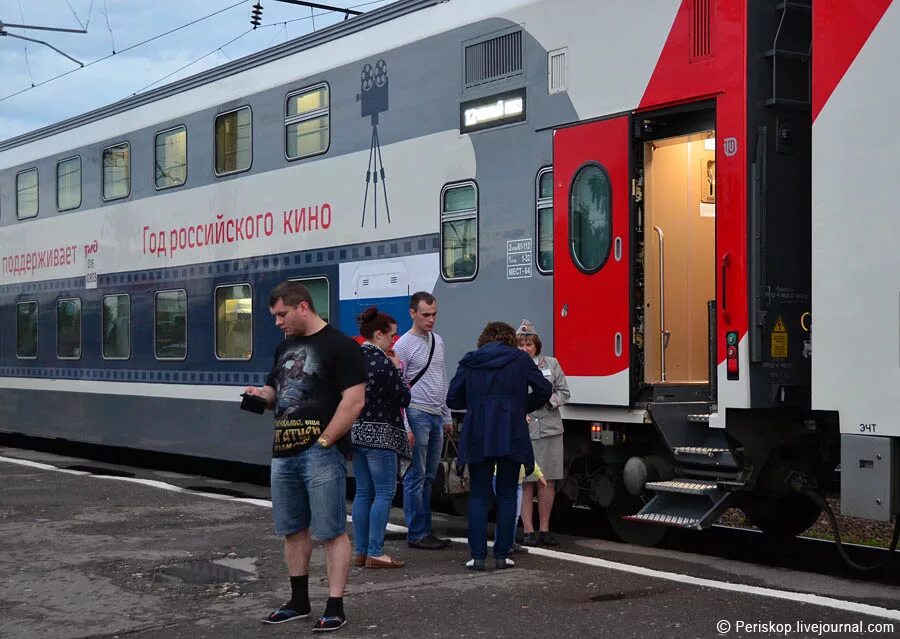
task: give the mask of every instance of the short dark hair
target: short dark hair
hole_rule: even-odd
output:
[[[436,298],[431,293],[424,291],[418,291],[411,296],[410,301],[410,309],[418,311],[418,304],[423,301],[428,305],[436,303]]]
[[[540,355],[542,350],[542,343],[538,335],[533,333],[527,333],[523,334],[518,334],[518,346],[527,343],[528,341],[532,341],[536,348],[536,355]]]
[[[387,334],[390,330],[390,327],[397,324],[396,320],[391,316],[384,313],[380,312],[376,306],[371,306],[358,316],[357,320],[360,326],[360,334],[367,339],[371,339],[376,331],[380,331]]]
[[[485,327],[478,339],[477,345],[479,348],[490,342],[499,342],[515,348],[517,347],[515,328],[504,322],[489,322]]]
[[[280,283],[272,290],[269,296],[268,303],[270,308],[274,307],[280,298],[286,306],[288,306],[296,308],[301,302],[306,302],[310,310],[315,313],[316,311],[310,292],[303,284],[297,281],[288,280]]]

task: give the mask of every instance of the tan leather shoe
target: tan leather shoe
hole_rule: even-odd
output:
[[[354,567],[362,567],[366,566],[367,556],[366,554],[357,554],[353,563]]]
[[[392,558],[386,559],[379,559],[368,557],[365,563],[365,568],[385,568],[390,569],[397,568],[401,568],[405,566],[405,562],[404,561]]]

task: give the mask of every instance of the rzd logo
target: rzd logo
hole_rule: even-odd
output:
[[[737,151],[737,139],[734,137],[729,137],[724,139],[723,144],[723,151],[726,157],[732,157],[736,155]]]

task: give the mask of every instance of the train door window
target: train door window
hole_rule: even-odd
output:
[[[126,142],[103,149],[103,199],[107,201],[129,197],[131,184],[130,173],[130,144]]]
[[[220,176],[248,170],[252,162],[252,114],[249,105],[233,111],[218,115],[215,120],[215,167],[216,175]]]
[[[36,359],[38,355],[38,303],[34,301],[18,302],[16,312],[16,358],[21,359]]]
[[[285,126],[286,130],[286,158],[292,160],[319,154],[326,152],[330,141],[330,102],[328,85],[324,83],[289,94],[287,98]]]
[[[130,357],[131,337],[131,307],[129,294],[118,294],[104,296],[102,300],[102,358],[109,360],[125,360]]]
[[[588,274],[596,272],[603,266],[609,255],[611,244],[611,224],[612,220],[610,179],[605,169],[596,164],[587,164],[579,170],[573,180],[570,192],[570,232],[572,256],[578,268]]]
[[[179,186],[185,183],[187,174],[187,135],[185,126],[180,126],[156,134],[155,141],[155,185],[158,190]]]
[[[57,210],[63,211],[75,209],[81,206],[82,198],[82,180],[81,175],[82,165],[81,158],[77,156],[57,162]]]
[[[553,270],[553,176],[552,169],[548,167],[540,170],[538,174],[536,189],[536,230],[538,250],[536,254],[538,271],[544,274],[550,274]]]
[[[187,301],[186,290],[157,291],[155,299],[155,357],[160,360],[185,360],[187,352]]]
[[[442,189],[441,200],[441,271],[444,279],[450,281],[470,280],[475,277],[478,265],[478,198],[477,187],[473,181],[460,184],[447,185]]]
[[[252,290],[250,284],[235,284],[216,287],[215,294],[216,315],[215,320],[216,346],[216,355],[218,359],[237,360],[249,360],[252,355]]]
[[[38,213],[38,168],[32,168],[16,174],[17,218],[20,219],[34,218]]]
[[[58,299],[57,304],[57,358],[62,359],[80,359],[82,354],[82,326],[81,322],[82,312],[82,301],[79,297],[69,299]]]
[[[312,278],[291,278],[291,281],[296,281],[302,283],[308,290],[313,301],[316,313],[326,322],[330,322],[330,288],[328,279],[324,277],[314,277]]]

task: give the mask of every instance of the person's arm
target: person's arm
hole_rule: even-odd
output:
[[[274,409],[275,404],[276,392],[272,386],[266,385],[262,387],[248,387],[244,390],[246,394],[252,395],[264,398],[266,400],[268,409]]]
[[[553,387],[550,381],[548,381],[534,363],[532,359],[523,352],[524,358],[523,362],[526,366],[526,381],[531,390],[527,397],[526,413],[530,413],[542,407],[549,401],[553,391]]]
[[[554,408],[558,408],[568,402],[571,395],[568,387],[566,378],[558,361],[554,359],[555,365],[553,368],[553,393],[549,401],[550,405]]]
[[[450,408],[457,410],[464,410],[467,408],[466,403],[466,372],[464,368],[460,366],[450,383],[445,405],[448,410],[448,415]]]
[[[320,436],[318,440],[327,447],[335,443],[348,432],[365,405],[365,397],[366,383],[361,383],[345,389],[341,393],[342,398],[336,409],[334,415]]]

